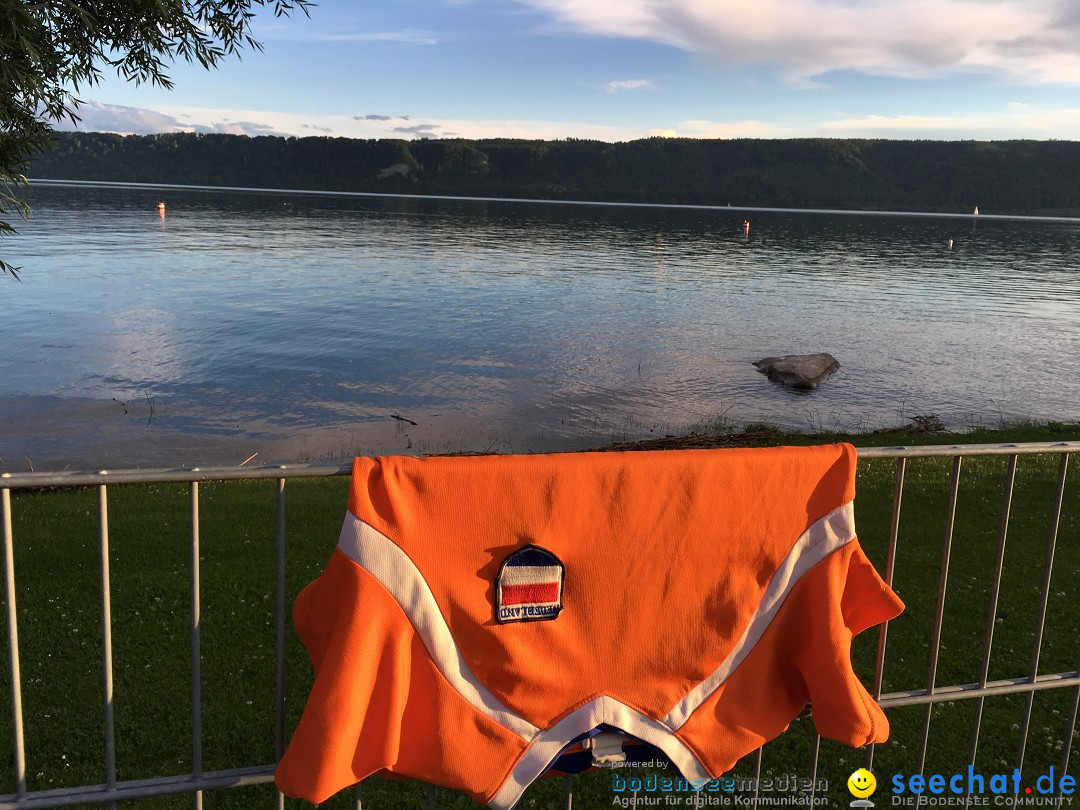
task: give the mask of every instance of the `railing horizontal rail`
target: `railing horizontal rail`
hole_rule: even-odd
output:
[[[209,772],[205,772],[197,779],[190,774],[177,776],[118,782],[111,788],[103,784],[29,792],[17,800],[15,794],[0,795],[0,810],[24,810],[28,808],[59,807],[126,800],[220,788],[251,786],[273,782],[275,765],[270,765]]]
[[[254,467],[223,467],[164,469],[127,469],[111,471],[74,471],[31,473],[0,473],[0,488],[27,489],[125,484],[210,482],[216,481],[344,476],[351,473],[352,463],[344,465],[314,465],[310,464]]]
[[[0,487],[14,490],[57,487],[94,486],[130,483],[206,482],[215,481],[345,476],[351,473],[352,463],[340,464],[305,464],[253,467],[221,467],[162,469],[124,469],[120,470],[0,473]],[[1031,455],[1080,452],[1080,441],[991,445],[971,444],[908,446],[889,446],[856,448],[860,459],[974,456]]]
[[[1046,689],[1067,687],[1073,685],[1080,686],[1080,672],[1073,671],[1038,676],[1033,683],[1027,676],[988,682],[985,686],[976,683],[937,687],[931,695],[927,689],[906,690],[883,694],[879,699],[879,703],[884,709],[910,705],[920,705],[996,695],[1029,693]]]
[[[896,446],[857,448],[858,458],[909,458],[930,457],[1028,455],[1080,452],[1080,441],[1057,442],[986,444],[925,445],[913,446]]]

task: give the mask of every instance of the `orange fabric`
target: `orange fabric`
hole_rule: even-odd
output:
[[[833,447],[520,456],[356,459],[349,510],[400,545],[423,573],[440,605],[455,606],[447,620],[459,646],[484,660],[479,675],[512,708],[535,725],[547,726],[565,710],[602,692],[658,717],[720,663],[793,540],[818,518],[853,497],[853,450]],[[512,625],[512,632],[493,633],[493,585],[499,564],[512,551],[530,541],[551,551],[567,566],[564,603],[580,606],[555,621]],[[656,668],[680,673],[679,679],[657,678]],[[708,606],[709,623],[701,623],[702,605]],[[673,628],[695,628],[693,633],[673,633]]]
[[[352,514],[390,539],[418,568],[473,676],[516,715],[543,730],[602,694],[659,721],[727,659],[796,539],[816,522],[854,498],[855,451],[845,444],[825,447],[479,457],[356,459],[348,508]],[[300,594],[295,607],[296,625],[312,659],[317,677],[305,713],[276,774],[284,793],[318,802],[380,768],[465,790],[478,801],[489,802],[530,743],[472,708],[439,673],[400,604],[357,563],[336,550],[324,574]],[[902,602],[882,583],[854,540],[819,563],[799,581],[748,657],[675,733],[715,777],[756,746],[780,733],[812,696],[820,733],[856,745],[887,738],[888,724],[851,672],[848,649],[853,633],[902,611]],[[562,613],[554,620],[497,624],[493,612],[497,571],[508,555],[530,543],[549,550],[566,566]]]
[[[902,612],[904,605],[879,577],[856,542],[834,552],[802,579],[787,597],[783,608],[743,664],[697,711],[677,734],[706,760],[716,764],[718,774],[730,770],[741,756],[781,734],[810,701],[816,729],[823,736],[855,747],[887,741],[889,732],[887,717],[862,686],[851,668],[850,646],[853,636],[867,627],[892,618]]]
[[[456,787],[486,802],[493,777],[507,770],[526,745],[520,738],[473,710],[442,678],[402,611],[377,581],[336,549],[322,575],[300,593],[294,606],[294,621],[311,657],[317,677],[307,705],[319,710],[306,711],[275,774],[276,781],[282,792],[318,803],[383,768],[401,775]]]

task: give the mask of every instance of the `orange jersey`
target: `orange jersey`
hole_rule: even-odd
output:
[[[738,759],[779,734],[810,700],[819,733],[854,746],[887,740],[888,720],[851,671],[850,642],[855,633],[897,615],[904,606],[874,571],[856,541],[853,518],[855,451],[849,444],[822,447],[473,457],[355,459],[347,516],[336,548],[323,574],[298,595],[293,618],[315,669],[315,683],[300,722],[275,775],[282,792],[318,803],[380,769],[465,791],[477,801],[508,809],[574,739],[600,726],[617,729],[662,750],[687,780],[709,780],[729,770]]]

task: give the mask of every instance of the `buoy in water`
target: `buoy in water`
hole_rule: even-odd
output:
[[[161,219],[164,220],[165,216],[166,206],[162,200],[157,203],[157,210]]]
[[[951,239],[948,242],[948,248],[950,251],[953,250],[954,245],[954,241],[955,240]]]

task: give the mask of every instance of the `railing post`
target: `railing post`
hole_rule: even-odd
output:
[[[996,558],[990,595],[990,604],[986,627],[984,633],[984,644],[979,687],[985,689],[988,679],[997,609],[1004,564],[1004,557],[1018,458],[1015,454],[1010,456],[1006,479]],[[974,769],[985,699],[981,695],[976,701],[969,751],[968,767]],[[966,785],[964,795],[965,803],[970,792],[970,784]]]
[[[950,559],[958,496],[959,483],[963,456],[957,454],[954,458],[951,480],[937,596],[931,642],[928,678],[927,695],[933,695],[935,691],[938,660],[939,655]],[[917,757],[916,769],[918,774],[923,775],[933,706],[933,702],[928,702],[926,706]],[[918,794],[915,808],[921,807],[923,795]]]
[[[199,483],[193,480],[190,484],[191,555],[191,657],[192,679],[192,769],[193,779],[199,780],[202,774],[201,688],[201,621],[200,566],[199,505]],[[196,810],[202,810],[203,798],[201,789],[194,791],[194,802]],[[191,472],[199,472],[198,468],[194,468]]]
[[[897,461],[894,483],[893,505],[891,514],[885,575],[884,580],[891,589],[893,583],[900,518],[907,458],[901,456]],[[889,622],[885,621],[880,624],[873,685],[871,694],[875,701],[881,697],[888,628]],[[865,753],[864,766],[868,771],[872,769],[875,745],[869,744]]]
[[[10,663],[14,758],[16,793],[17,799],[26,796],[26,775],[25,748],[17,618],[10,492],[6,487],[0,491],[0,522],[2,526],[3,556]],[[9,477],[8,473],[2,477]]]
[[[754,755],[753,778],[753,793],[751,805],[752,810],[757,810],[759,804],[761,769],[763,757],[763,748],[759,746]]]
[[[810,784],[809,801],[808,806],[813,807],[816,790],[816,786],[821,738],[820,734],[814,732],[814,740],[811,751],[810,774]]]
[[[286,613],[285,572],[285,479],[279,477],[276,481],[277,501],[276,563],[276,646],[275,669],[276,684],[275,709],[275,762],[280,761],[284,753],[285,653],[285,617]],[[284,795],[277,790],[277,802],[278,810],[284,810]]]
[[[1069,457],[1068,453],[1062,453],[1059,464],[1056,495],[1049,540],[1047,548],[1042,582],[1040,606],[1035,631],[1035,635],[1028,680],[1032,684],[1036,681],[1048,603],[1053,566],[1062,510]],[[1022,770],[1026,749],[1026,742],[1030,721],[1034,696],[1034,692],[1028,692],[1026,696],[1016,759],[1016,769]]]
[[[106,485],[102,484],[98,489],[101,571],[101,606],[103,661],[106,787],[110,789],[115,788],[116,781],[113,675],[113,655],[111,629],[111,597],[109,553],[108,498]],[[109,807],[115,810],[116,802],[109,802]]]

